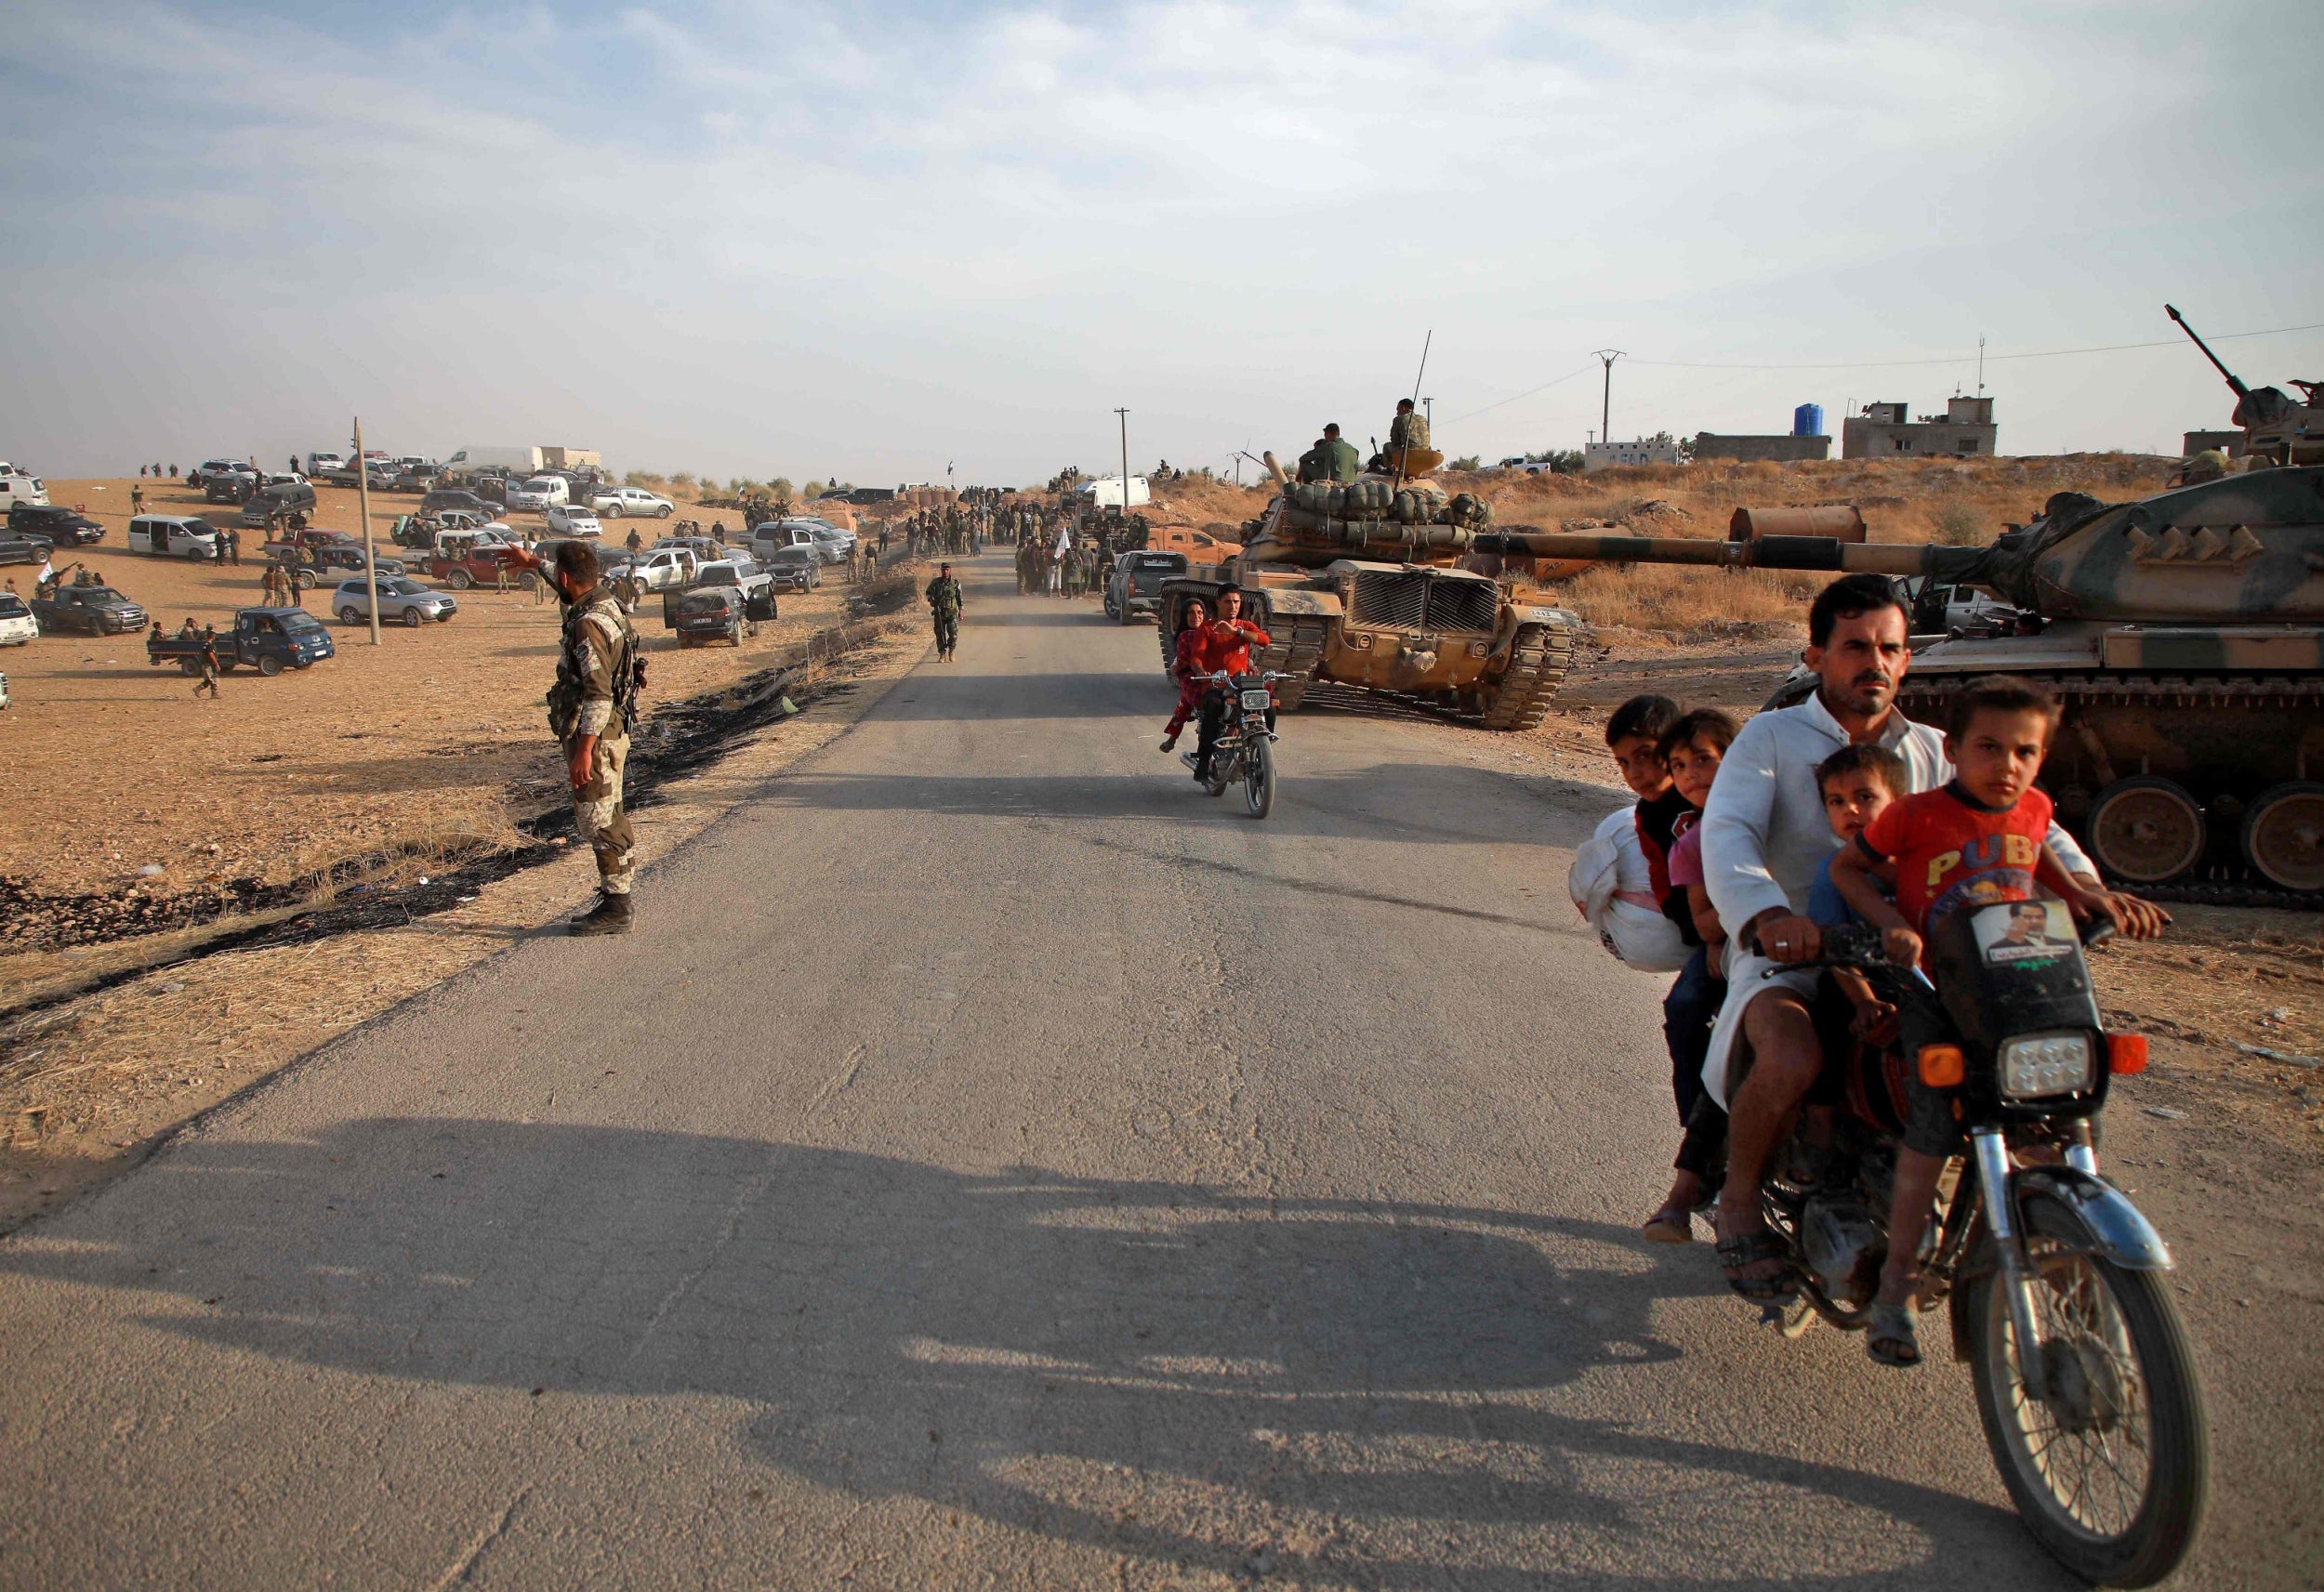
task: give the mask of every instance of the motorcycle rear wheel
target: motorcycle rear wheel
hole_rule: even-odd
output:
[[[1247,807],[1253,819],[1265,819],[1271,810],[1275,783],[1271,743],[1262,737],[1252,742],[1244,751],[1244,780]]]
[[[2173,1573],[2192,1545],[2207,1493],[2208,1428],[2192,1355],[2167,1285],[2159,1273],[2123,1270],[2094,1252],[2082,1224],[2059,1202],[2038,1194],[2025,1202],[2032,1289],[2058,1397],[2037,1401],[2026,1391],[2003,1286],[1993,1270],[1971,1281],[1963,1302],[1971,1330],[1972,1368],[1981,1422],[2002,1480],[2031,1533],[2067,1569],[2092,1584],[2126,1587],[2148,1586]]]

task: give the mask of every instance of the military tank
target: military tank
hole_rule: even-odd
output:
[[[1579,621],[1525,581],[1461,567],[1492,513],[1488,502],[1406,471],[1432,464],[1432,456],[1397,456],[1387,474],[1369,473],[1345,483],[1289,481],[1271,453],[1263,460],[1279,490],[1260,516],[1243,528],[1243,552],[1227,563],[1166,583],[1157,612],[1164,668],[1171,664],[1186,601],[1197,597],[1211,604],[1227,583],[1242,586],[1251,613],[1274,639],[1253,654],[1254,666],[1292,677],[1277,689],[1284,708],[1296,708],[1315,681],[1343,684],[1453,712],[1496,730],[1524,730],[1539,723],[1568,668]]]
[[[2324,467],[2260,467],[2112,507],[2075,492],[2053,495],[2037,520],[1981,548],[1843,541],[1829,537],[1751,533],[1723,541],[1511,533],[1480,534],[1478,550],[1545,559],[1881,573],[1984,589],[2022,611],[2018,635],[1944,638],[1916,651],[1899,704],[1912,718],[1942,722],[1946,695],[1963,679],[2001,672],[2039,680],[2066,709],[2042,775],[2061,818],[2112,879],[2176,899],[2324,906]]]

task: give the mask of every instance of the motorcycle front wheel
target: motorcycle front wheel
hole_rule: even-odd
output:
[[[2200,1391],[2184,1328],[2161,1274],[2121,1269],[2097,1253],[2081,1223],[2059,1201],[2038,1194],[2026,1201],[2027,1256],[2052,1396],[2038,1401],[2027,1391],[2003,1284],[1990,1269],[1970,1283],[1963,1302],[1970,1325],[1973,1375],[1982,1425],[2002,1479],[2032,1534],[2068,1570],[2094,1585],[2139,1588],[2163,1580],[2179,1566],[2195,1539],[2207,1492],[2208,1432]]]
[[[1271,743],[1261,736],[1247,746],[1244,753],[1244,780],[1247,807],[1253,819],[1264,819],[1270,812],[1274,791],[1274,774]]]

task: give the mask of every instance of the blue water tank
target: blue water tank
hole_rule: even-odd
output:
[[[1796,407],[1794,413],[1792,435],[1796,437],[1816,437],[1824,435],[1822,405],[1816,403],[1805,403]]]

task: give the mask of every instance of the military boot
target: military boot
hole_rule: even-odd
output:
[[[633,925],[633,914],[630,895],[601,893],[596,904],[588,912],[569,921],[569,933],[574,936],[593,936],[627,933]]]

